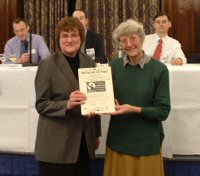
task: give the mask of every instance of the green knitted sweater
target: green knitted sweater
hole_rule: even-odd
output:
[[[139,65],[133,66],[128,64],[125,66],[122,58],[113,60],[110,64],[112,69],[113,78],[113,82],[115,97],[119,102],[121,104],[129,104],[134,106],[138,106],[142,108],[142,112],[140,114],[132,113],[122,115],[112,116],[110,121],[107,139],[107,146],[111,148],[111,149],[120,153],[136,156],[145,156],[150,155],[159,154],[164,135],[163,129],[161,121],[165,120],[167,118],[170,111],[170,104],[169,81],[169,75],[167,67],[163,64],[153,59],[152,59],[146,64],[145,64],[143,70]]]

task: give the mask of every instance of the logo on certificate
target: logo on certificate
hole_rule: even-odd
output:
[[[86,82],[87,92],[87,93],[98,92],[105,92],[106,90],[106,88],[105,81],[97,81],[95,82]]]

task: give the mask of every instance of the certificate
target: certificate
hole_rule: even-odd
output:
[[[115,107],[113,89],[112,77],[111,72],[111,68],[108,66],[102,67],[104,66],[98,66],[100,67],[90,68],[82,68],[78,69],[79,81],[80,91],[84,93],[87,97],[85,104],[81,105],[81,111],[82,115],[86,115],[90,113],[90,112],[94,112],[97,114],[108,113],[113,112],[115,111]]]

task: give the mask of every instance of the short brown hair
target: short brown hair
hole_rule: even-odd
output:
[[[77,11],[79,11],[83,13],[84,13],[86,19],[87,17],[88,19],[88,16],[85,10],[81,9],[75,9],[73,13]]]
[[[82,24],[77,18],[73,17],[65,17],[61,19],[58,23],[56,30],[56,35],[57,41],[59,44],[60,33],[62,30],[67,31],[72,31],[76,28],[78,29],[81,41],[81,45],[84,42],[85,38],[85,32]]]
[[[165,12],[160,12],[154,16],[153,20],[155,23],[155,20],[159,17],[163,16],[167,16],[168,20],[171,21],[171,19],[169,15]]]
[[[26,26],[29,26],[29,24],[24,18],[18,17],[20,18],[16,18],[13,22],[13,26],[15,24],[19,24],[21,22],[25,23]]]

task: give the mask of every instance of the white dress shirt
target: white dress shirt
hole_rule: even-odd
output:
[[[181,44],[176,40],[168,36],[162,38],[163,42],[162,51],[160,59],[161,62],[166,63],[172,63],[172,60],[175,58],[181,58],[184,64],[187,63],[187,60],[181,48]],[[143,45],[143,49],[147,55],[153,57],[155,50],[158,44],[160,38],[159,37],[157,34],[149,34],[151,35],[146,35],[145,38]]]

